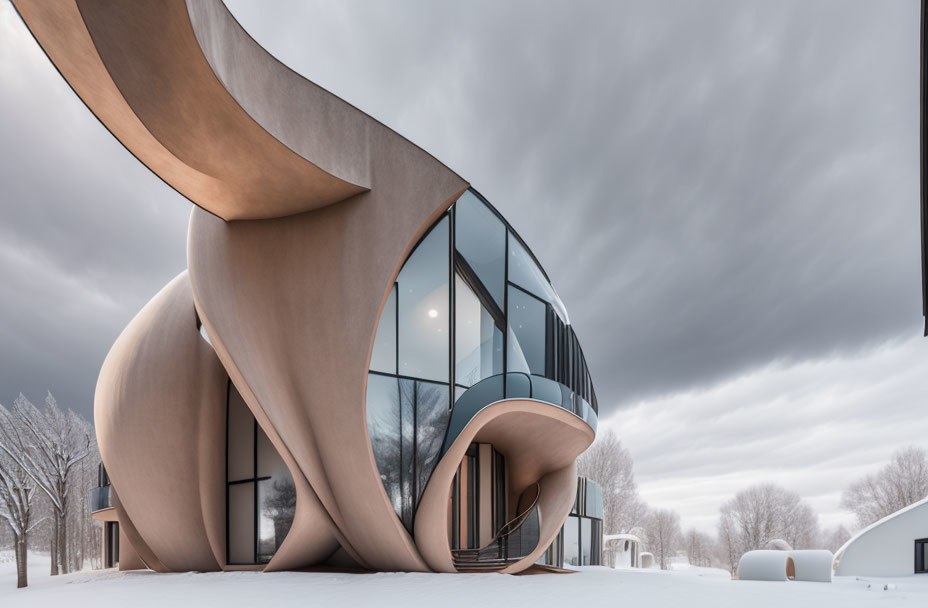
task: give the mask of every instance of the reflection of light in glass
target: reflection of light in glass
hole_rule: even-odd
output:
[[[439,312],[435,309],[430,309],[428,312],[428,316],[431,318],[437,318]]]

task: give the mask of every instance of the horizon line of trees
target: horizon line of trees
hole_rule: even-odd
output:
[[[851,538],[851,533],[844,525],[822,530],[815,510],[795,492],[775,483],[761,482],[741,490],[720,506],[715,536],[692,527],[683,532],[679,514],[671,509],[651,508],[639,495],[633,472],[633,459],[613,430],[601,434],[594,443],[578,460],[578,473],[603,485],[603,534],[633,533],[638,535],[661,569],[668,569],[673,558],[683,555],[691,565],[724,568],[735,574],[740,557],[747,551],[777,546],[784,542],[794,549],[824,548],[835,552]],[[908,446],[894,453],[888,464],[852,483],[843,491],[841,505],[853,513],[860,529],[928,496],[928,452],[918,446]]]
[[[54,576],[83,568],[85,560],[91,560],[93,565],[99,565],[102,540],[99,524],[90,518],[89,492],[96,484],[96,472],[99,456],[92,424],[71,409],[61,410],[50,391],[42,404],[37,406],[20,393],[9,408],[0,403],[0,549],[12,544],[17,572],[17,587],[27,587],[28,551],[48,551],[50,558],[50,574]]]

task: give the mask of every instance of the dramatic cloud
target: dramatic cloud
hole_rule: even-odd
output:
[[[283,62],[407,136],[464,176],[509,218],[545,265],[569,310],[591,365],[605,425],[614,425],[633,450],[645,497],[709,528],[719,502],[750,482],[775,478],[810,497],[830,522],[842,520],[836,494],[844,482],[885,459],[896,446],[924,437],[924,429],[901,422],[919,412],[928,342],[916,339],[921,323],[918,242],[918,3],[835,0],[671,0],[536,2],[327,1],[258,3],[235,0],[228,5],[249,32]],[[190,205],[133,159],[86,110],[42,53],[8,3],[0,3],[0,177],[4,189],[0,215],[0,340],[0,402],[9,402],[20,390],[39,400],[48,387],[66,404],[89,413],[97,370],[110,344],[140,306],[185,265],[184,240]]]
[[[642,1],[636,2],[406,2],[274,3],[229,2],[230,8],[256,39],[290,66],[411,138],[463,175],[508,217],[541,259],[565,301],[588,356],[601,402],[606,411],[640,397],[716,382],[774,359],[798,360],[868,347],[898,335],[914,335],[920,322],[918,235],[918,2],[774,1]]]
[[[3,193],[0,208],[0,345],[0,402],[9,405],[20,391],[40,402],[50,389],[62,404],[89,416],[92,412],[93,391],[101,363],[114,339],[146,301],[185,266],[186,226],[190,205],[131,156],[97,121],[58,74],[9,4],[0,3],[0,187]]]

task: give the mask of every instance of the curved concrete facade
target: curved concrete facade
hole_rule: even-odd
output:
[[[870,525],[858,533],[835,553],[835,574],[842,576],[859,576],[894,577],[914,574],[916,562],[913,558],[916,540],[928,539],[928,497],[886,517]]]
[[[132,561],[160,571],[236,569],[295,569],[326,563],[382,570],[454,572],[449,533],[450,484],[470,443],[489,442],[506,458],[508,503],[516,506],[523,490],[539,483],[539,538],[535,551],[498,569],[515,573],[531,566],[556,536],[575,501],[576,457],[593,441],[595,423],[559,406],[521,398],[492,403],[473,418],[434,465],[411,528],[400,520],[375,457],[368,425],[367,390],[372,351],[384,308],[406,260],[426,233],[470,187],[467,182],[415,145],[281,64],[249,37],[219,0],[140,0],[134,2],[14,0],[17,9],[58,70],[101,122],[140,160],[193,203],[187,250],[189,268],[162,290],[127,327],[106,358],[96,387],[95,414],[101,454],[119,497],[114,507]],[[256,455],[259,434],[267,439],[288,473],[295,495],[292,515],[267,562],[243,564],[232,559],[230,506],[233,483],[253,484],[255,535],[271,525],[257,506],[264,477],[235,480],[229,474],[231,392],[238,392],[254,419]],[[593,391],[577,345],[570,360],[585,388],[561,386],[568,404]],[[577,340],[566,328],[565,312],[560,341]],[[198,333],[201,323],[209,343]]]

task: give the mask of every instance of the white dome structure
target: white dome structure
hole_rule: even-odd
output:
[[[928,497],[882,519],[865,528],[838,550],[835,557],[835,574],[841,576],[874,576],[896,577],[928,572]]]

